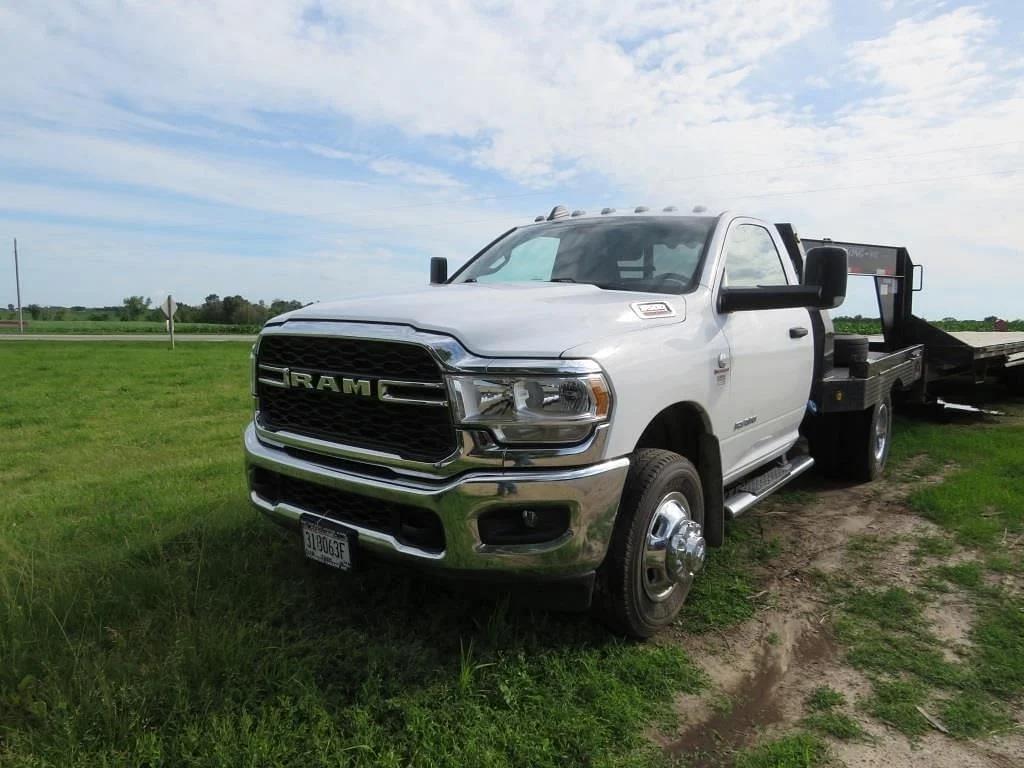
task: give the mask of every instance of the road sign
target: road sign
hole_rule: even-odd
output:
[[[160,306],[161,309],[167,318],[172,318],[176,312],[177,306],[176,302],[173,299],[169,294]]]
[[[175,328],[174,317],[177,307],[172,295],[168,295],[162,303],[160,307],[163,312],[168,319],[167,323],[172,350],[175,346]]]

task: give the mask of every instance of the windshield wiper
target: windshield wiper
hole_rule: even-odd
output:
[[[552,278],[549,282],[556,283],[577,283],[578,281],[572,278],[568,277],[560,277],[556,278]]]

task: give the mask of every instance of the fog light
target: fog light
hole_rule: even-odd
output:
[[[488,509],[479,516],[477,523],[481,543],[488,545],[514,545],[535,544],[556,540],[569,530],[570,512],[568,506],[553,506],[532,506],[528,508],[517,506],[505,506]]]

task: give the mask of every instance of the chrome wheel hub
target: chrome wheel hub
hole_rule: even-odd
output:
[[[656,602],[664,601],[677,592],[687,593],[696,573],[700,571],[706,558],[706,544],[699,524],[692,519],[688,503],[684,495],[678,492],[672,492],[661,499],[646,533],[644,557],[641,563],[641,583],[648,598]]]
[[[884,456],[888,439],[890,423],[890,412],[887,404],[883,402],[878,405],[877,417],[875,421],[874,448],[874,456],[877,462],[881,462]]]

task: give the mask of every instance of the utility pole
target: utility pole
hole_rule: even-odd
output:
[[[20,287],[20,277],[17,247],[17,241],[14,237],[14,257],[16,272],[16,284],[18,311],[19,333],[23,335],[24,331],[23,314],[21,302]]]

